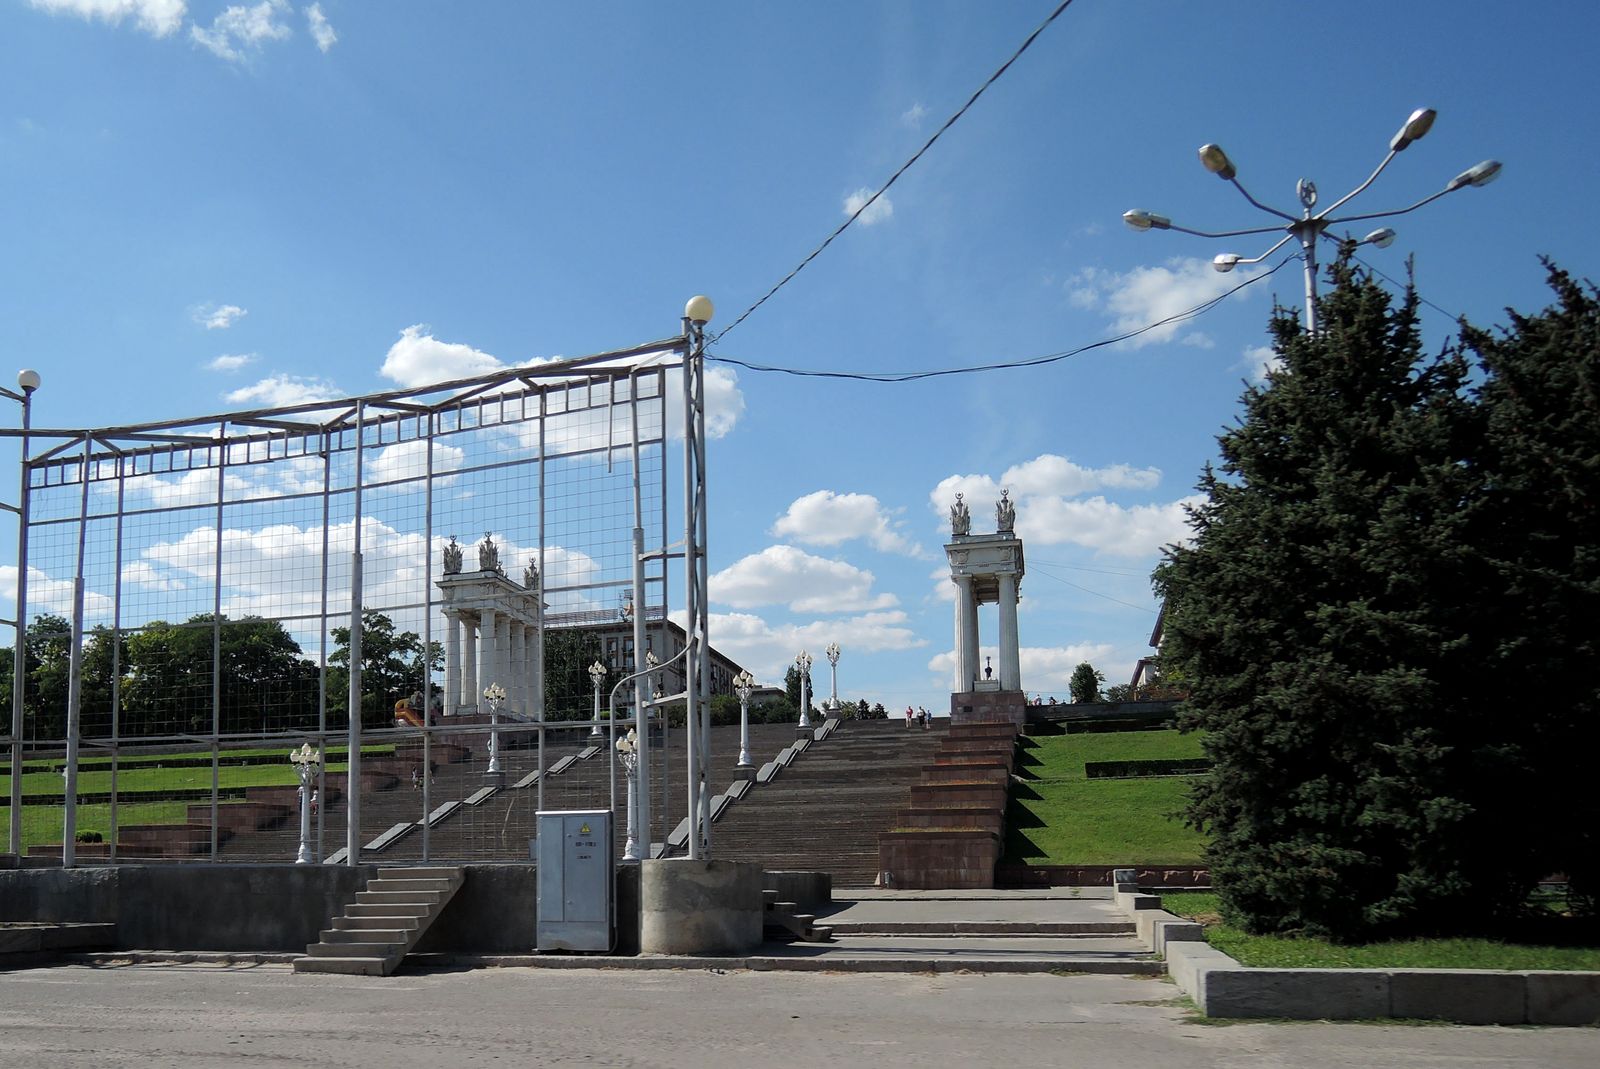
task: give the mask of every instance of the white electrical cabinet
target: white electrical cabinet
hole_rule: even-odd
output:
[[[607,810],[572,811],[541,811],[537,813],[537,950],[609,953],[615,946],[613,894],[615,886],[611,812]]]

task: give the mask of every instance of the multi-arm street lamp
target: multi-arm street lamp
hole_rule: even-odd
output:
[[[810,728],[809,711],[810,700],[809,689],[809,671],[813,663],[813,657],[803,649],[796,659],[795,663],[799,670],[801,703],[798,725],[800,729]]]
[[[1317,240],[1322,237],[1352,247],[1370,244],[1381,248],[1393,243],[1395,232],[1387,227],[1374,230],[1359,240],[1327,234],[1328,228],[1352,222],[1385,218],[1406,214],[1461,188],[1487,185],[1500,173],[1500,161],[1488,159],[1454,177],[1443,189],[1401,209],[1331,218],[1332,213],[1366,190],[1398,154],[1427,133],[1437,114],[1432,108],[1416,109],[1391,140],[1388,153],[1365,181],[1321,212],[1313,212],[1318,200],[1316,186],[1304,177],[1296,185],[1303,212],[1298,217],[1261,203],[1238,182],[1236,166],[1218,144],[1205,144],[1197,151],[1205,168],[1233,185],[1251,205],[1287,222],[1264,227],[1215,232],[1196,230],[1174,224],[1170,218],[1139,209],[1124,212],[1123,219],[1133,230],[1172,230],[1203,237],[1216,238],[1285,232],[1284,236],[1262,255],[1248,259],[1234,253],[1222,253],[1213,258],[1213,268],[1222,273],[1239,266],[1260,263],[1292,239],[1298,241],[1302,247],[1307,331],[1316,331]]]
[[[749,751],[749,721],[748,714],[749,702],[757,682],[748,670],[743,670],[733,679],[733,688],[740,700],[741,707],[740,724],[740,751],[737,765],[738,769],[748,769],[754,766]]]
[[[289,761],[295,766],[299,781],[300,817],[300,835],[296,864],[310,864],[313,859],[310,847],[310,802],[313,786],[321,766],[322,759],[319,751],[306,742],[297,750],[290,752]]]
[[[626,834],[624,860],[641,861],[642,852],[638,825],[637,778],[639,759],[636,730],[631,728],[626,735],[618,739],[615,744],[618,759],[624,767],[627,783]]]
[[[600,720],[601,691],[607,672],[606,666],[597,659],[587,670],[593,683],[594,691],[594,698],[591,737],[598,737],[602,735]]]
[[[841,652],[840,648],[836,642],[830,642],[825,651],[825,655],[830,665],[831,677],[831,696],[829,702],[829,708],[837,719],[839,707],[839,702],[837,692],[837,666]]]
[[[501,773],[498,739],[498,709],[507,696],[505,689],[499,683],[491,683],[483,692],[484,700],[489,704],[491,712],[491,732],[489,742],[489,752],[490,758],[487,772],[492,775]]]

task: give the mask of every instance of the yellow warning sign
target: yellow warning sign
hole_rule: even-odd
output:
[[[580,829],[580,834],[585,835],[591,834],[590,826],[585,822]]]

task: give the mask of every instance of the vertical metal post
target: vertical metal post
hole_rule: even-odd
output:
[[[217,492],[215,516],[213,613],[212,620],[212,676],[211,763],[209,853],[210,860],[216,862],[219,852],[219,783],[222,669],[221,664],[221,599],[223,568],[225,479],[227,463],[227,422],[223,421],[218,427]]]
[[[645,618],[647,614],[644,581],[644,534],[643,521],[638,372],[636,368],[629,376],[630,393],[632,482],[634,523],[632,535],[632,566],[634,665],[635,672],[641,671],[647,663]],[[650,857],[653,839],[651,833],[649,783],[649,711],[646,702],[650,694],[651,680],[640,674],[634,680],[634,703],[636,723],[635,779],[630,779],[630,792],[637,810],[636,827],[642,857]]]
[[[1297,229],[1303,250],[1306,320],[1306,329],[1308,334],[1314,334],[1317,328],[1316,304],[1317,268],[1316,244],[1318,232],[1315,228],[1306,227]],[[1311,208],[1307,208],[1306,213],[1309,218]]]
[[[314,857],[319,864],[325,855],[326,810],[328,799],[326,772],[328,761],[326,738],[327,728],[327,679],[329,624],[328,606],[330,495],[331,473],[331,451],[328,432],[323,430],[319,437],[322,453],[323,467],[320,569],[320,640],[318,684],[318,718],[317,737],[319,749],[318,783],[319,799],[316,816],[317,824]]]
[[[669,659],[667,608],[670,604],[669,588],[667,503],[669,486],[668,465],[666,460],[667,424],[670,416],[667,410],[667,371],[663,368],[657,370],[657,400],[661,413],[660,441],[658,446],[661,450],[659,506],[660,510],[659,530],[657,540],[660,552],[660,597],[663,614],[660,630],[662,641],[661,647],[663,659]],[[661,786],[661,807],[660,822],[663,829],[663,841],[674,826],[670,819],[670,717],[667,709],[663,708],[661,716],[662,735]]]
[[[695,390],[694,409],[694,446],[696,457],[696,543],[695,550],[697,587],[695,600],[698,612],[697,629],[697,656],[699,711],[701,719],[700,734],[700,822],[704,844],[704,856],[710,858],[712,846],[711,793],[706,777],[710,768],[710,685],[711,675],[709,633],[708,568],[708,533],[704,377],[704,343],[703,324],[695,327],[695,341],[693,357]]]
[[[418,419],[426,419],[426,451],[424,538],[424,599],[422,673],[423,716],[422,765],[422,856],[424,863],[430,859],[431,831],[430,821],[432,776],[431,749],[432,721],[431,676],[432,570],[433,486],[434,464],[434,414],[430,412]]]
[[[346,797],[347,805],[346,866],[358,866],[361,844],[360,819],[360,766],[362,671],[362,498],[364,435],[364,402],[358,401],[356,411],[356,434],[353,493],[354,497],[352,538],[348,708],[348,741]]]
[[[117,457],[117,491],[114,551],[111,704],[111,745],[108,847],[109,862],[114,865],[118,857],[119,798],[118,790],[120,746],[121,658],[121,607],[125,493],[125,474],[123,458]]]
[[[536,594],[537,634],[537,664],[535,676],[536,706],[538,723],[537,780],[536,812],[545,808],[545,667],[544,593],[548,580],[546,569],[546,466],[545,462],[547,406],[547,392],[541,388],[539,392],[538,461],[538,503],[537,507],[539,586]]]
[[[84,588],[84,571],[92,437],[85,433],[81,475],[81,498],[74,580],[69,659],[69,684],[67,718],[65,798],[62,855],[64,869],[75,866],[76,813],[82,688],[81,684]]]
[[[684,462],[684,553],[686,580],[685,651],[684,665],[685,683],[687,794],[686,813],[690,822],[688,857],[699,860],[703,853],[699,824],[699,795],[701,775],[696,681],[699,652],[695,647],[698,607],[696,603],[698,584],[696,520],[694,421],[694,353],[692,347],[690,322],[686,316],[682,322],[684,362],[683,374]]]
[[[24,695],[26,679],[26,622],[29,526],[29,490],[30,476],[28,461],[32,390],[24,388],[21,402],[20,489],[18,508],[17,563],[11,723],[11,749],[9,775],[9,809],[8,852],[19,856],[23,853],[22,832],[22,740],[24,728]]]

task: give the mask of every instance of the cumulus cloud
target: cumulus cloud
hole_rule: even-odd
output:
[[[1188,534],[1185,505],[1198,500],[1192,496],[1161,504],[1120,505],[1101,496],[1083,497],[1092,491],[1106,489],[1149,490],[1159,485],[1161,474],[1158,469],[1119,464],[1096,469],[1083,467],[1059,455],[1045,454],[1006,470],[998,480],[985,474],[953,475],[941,481],[930,494],[929,505],[942,519],[959,491],[974,515],[974,530],[991,530],[1001,489],[1009,490],[1017,511],[1016,532],[1030,545],[1076,544],[1110,555],[1134,558],[1148,556],[1166,544],[1183,540]]]
[[[30,566],[28,570],[27,591],[27,611],[30,619],[43,612],[70,617],[73,608],[74,584],[72,580],[53,578],[40,569]],[[13,565],[0,565],[0,609],[9,618],[15,618],[16,593],[18,569]],[[85,617],[109,617],[114,607],[110,596],[86,589],[84,599]]]
[[[1059,647],[1020,647],[1019,663],[1023,683],[1027,690],[1066,699],[1072,673],[1079,663],[1089,662],[1111,679],[1131,673],[1132,661],[1125,666],[1109,660],[1115,655],[1115,647],[1105,643],[1074,643]],[[928,669],[940,674],[943,685],[948,683],[955,673],[955,655],[953,650],[946,650],[929,659]],[[980,647],[978,663],[983,664],[986,656],[997,661],[999,657],[998,647]]]
[[[314,3],[305,9],[309,31],[320,52],[327,53],[336,42],[338,38],[323,12],[319,3]]]
[[[414,440],[383,447],[368,461],[364,470],[364,483],[385,483],[403,480],[418,480],[426,476],[428,461],[428,442],[421,440]],[[433,466],[435,485],[449,485],[452,479],[440,477],[445,473],[459,469],[465,461],[465,450],[436,440],[433,445]]]
[[[892,202],[887,195],[881,195],[863,210],[863,206],[867,204],[873,193],[871,189],[863,187],[847,195],[844,200],[843,209],[845,215],[852,216],[857,212],[862,212],[856,222],[862,226],[871,226],[891,218],[894,210]]]
[[[1089,267],[1076,275],[1069,284],[1067,298],[1074,307],[1101,310],[1113,317],[1112,328],[1119,333],[1135,330],[1183,312],[1218,297],[1254,275],[1243,269],[1226,275],[1216,272],[1208,261],[1194,258],[1174,257],[1161,266],[1141,266],[1123,274]],[[1122,344],[1135,348],[1158,342],[1180,341],[1205,348],[1213,344],[1205,334],[1186,330],[1182,320],[1158,326]]]
[[[429,326],[417,323],[402,330],[399,339],[389,348],[379,373],[405,387],[414,387],[480,375],[503,369],[506,365],[496,357],[463,343],[442,341],[433,335]]]
[[[209,370],[223,372],[231,372],[239,370],[255,362],[258,358],[256,353],[248,353],[246,354],[223,354],[214,358],[204,366]]]
[[[1254,384],[1264,383],[1269,372],[1279,369],[1282,363],[1281,358],[1270,346],[1254,346],[1246,349],[1240,362],[1234,368],[1245,372],[1250,382]]]
[[[230,328],[237,320],[248,315],[248,311],[242,307],[230,304],[206,305],[195,308],[193,315],[194,321],[201,324],[208,330]]]
[[[928,644],[914,632],[904,611],[892,610],[797,624],[773,624],[757,615],[747,613],[709,614],[709,635],[715,648],[752,672],[763,683],[781,686],[786,668],[801,648],[812,650],[824,667],[821,675],[813,666],[813,682],[822,687],[826,679],[826,663],[819,655],[828,642],[837,642],[852,654],[915,649]]]
[[[342,394],[338,387],[328,380],[313,376],[296,376],[280,373],[261,380],[252,385],[228,392],[223,398],[230,404],[253,404],[263,407],[285,407],[310,402],[338,399]]]
[[[805,544],[831,546],[861,538],[880,551],[919,555],[922,549],[895,529],[895,521],[874,496],[854,493],[839,494],[829,490],[821,490],[796,499],[774,525],[770,533],[775,537],[790,538]]]
[[[776,545],[742,559],[708,579],[711,601],[737,608],[751,608],[768,605],[786,605],[796,613],[855,612],[893,608],[898,600],[890,593],[872,594],[873,574],[848,563],[814,556],[789,545]]]
[[[288,0],[262,0],[251,6],[236,5],[228,7],[215,17],[209,30],[193,23],[190,27],[190,39],[222,59],[232,62],[240,61],[247,51],[259,52],[265,44],[286,40],[293,34],[288,24],[277,20],[292,12]]]
[[[919,102],[915,103],[899,117],[902,124],[913,129],[919,127],[922,121],[928,113],[927,109]]]
[[[156,37],[166,37],[179,29],[187,12],[186,0],[30,0],[31,7],[53,14],[73,14],[87,20],[100,20],[116,26],[130,17],[140,29]]]

